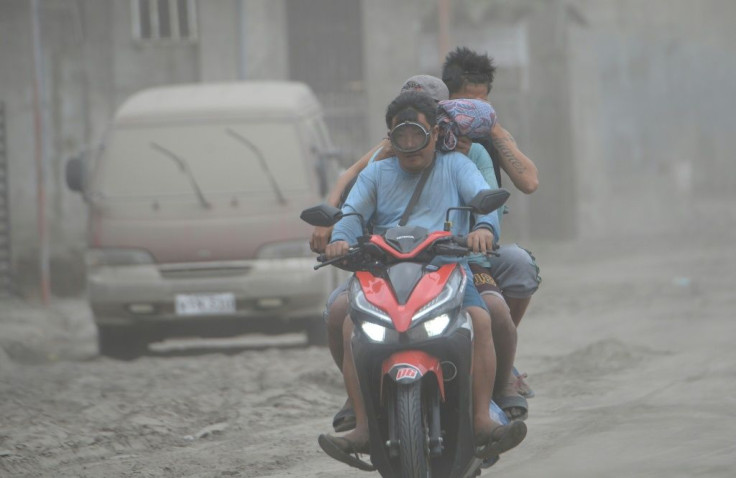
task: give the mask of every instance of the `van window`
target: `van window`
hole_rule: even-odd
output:
[[[187,165],[199,186],[208,197],[224,194],[274,197],[274,191],[270,175],[284,194],[307,191],[309,186],[297,124],[293,122],[252,121],[248,122],[208,124],[194,123],[186,124],[126,127],[115,130],[93,181],[92,192],[107,199],[125,199],[193,195],[192,187],[186,173],[180,169],[183,162]]]

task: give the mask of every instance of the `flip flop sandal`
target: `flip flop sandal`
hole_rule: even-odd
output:
[[[514,421],[507,425],[502,425],[495,428],[487,439],[486,443],[476,446],[474,454],[478,458],[485,460],[489,458],[497,456],[515,447],[521,443],[526,436],[527,428],[524,422],[520,421]]]
[[[512,372],[514,379],[514,386],[519,394],[527,399],[535,397],[535,392],[533,391],[525,380],[527,377],[527,373],[521,373],[513,366]]]
[[[355,448],[353,443],[344,438],[321,434],[318,439],[318,443],[324,452],[334,459],[341,462],[364,471],[375,471],[375,467],[371,464],[358,458],[358,453],[369,453],[365,450],[359,450]]]
[[[334,416],[332,424],[335,432],[345,432],[354,429],[356,425],[356,419],[354,410],[349,406],[347,405],[343,408]]]
[[[526,420],[528,416],[528,402],[523,396],[519,395],[512,396],[494,397],[494,401],[504,412],[510,421],[520,420],[521,421]],[[520,414],[514,415],[514,409],[518,410],[520,409],[524,411]]]

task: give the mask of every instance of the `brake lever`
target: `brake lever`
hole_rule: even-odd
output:
[[[317,261],[321,263],[314,266],[313,265],[313,269],[316,270],[348,258],[354,255],[360,250],[356,248],[354,249],[349,249],[348,253],[342,256],[339,256],[329,260],[327,260],[325,254],[321,254],[317,257]]]

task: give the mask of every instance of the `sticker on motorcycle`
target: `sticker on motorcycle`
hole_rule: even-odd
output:
[[[407,380],[413,380],[419,375],[419,371],[413,367],[400,367],[396,372],[395,381]]]

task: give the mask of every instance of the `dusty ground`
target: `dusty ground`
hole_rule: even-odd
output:
[[[736,224],[730,204],[719,203],[714,212],[710,205],[699,206],[699,220],[650,229],[624,239],[560,245],[534,245],[545,280],[521,326],[518,362],[538,395],[530,401],[529,435],[525,442],[484,475],[515,477],[733,477],[736,464],[736,273]],[[168,343],[132,363],[97,357],[90,314],[80,300],[55,301],[49,309],[8,299],[0,301],[0,477],[340,477],[369,475],[334,462],[318,449],[316,434],[328,431],[331,417],[344,400],[340,376],[331,363],[326,349],[300,347],[296,336],[265,343],[258,338],[245,342]]]

